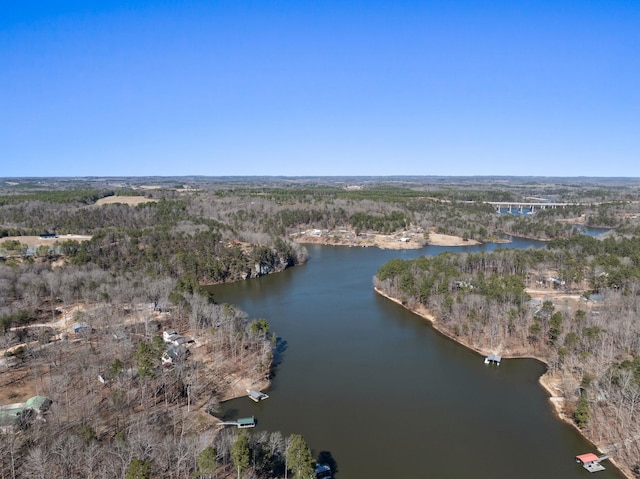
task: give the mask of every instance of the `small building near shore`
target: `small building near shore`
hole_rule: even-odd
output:
[[[590,472],[596,472],[601,471],[606,469],[600,462],[610,457],[606,455],[598,457],[595,453],[585,453],[575,457],[576,461],[580,464],[587,470]]]
[[[249,398],[253,400],[254,402],[258,402],[262,400],[268,399],[269,397],[268,395],[260,391],[251,389],[247,389],[247,391]]]
[[[598,460],[598,456],[596,454],[590,453],[587,453],[576,456],[576,461],[582,464],[587,464],[585,463],[593,462]]]
[[[485,364],[489,364],[500,365],[501,360],[501,356],[496,354],[491,354],[485,358],[484,362]]]
[[[248,428],[255,427],[256,423],[255,424],[255,419],[252,415],[251,417],[243,418],[239,418],[236,422],[238,428]]]

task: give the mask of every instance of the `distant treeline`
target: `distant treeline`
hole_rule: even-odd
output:
[[[48,202],[55,203],[74,203],[91,204],[101,198],[115,194],[112,190],[60,190],[57,191],[18,192],[12,195],[6,195],[0,196],[0,206],[22,203],[30,201]]]

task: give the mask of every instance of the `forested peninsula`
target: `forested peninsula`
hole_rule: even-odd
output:
[[[448,253],[406,261],[393,259],[380,268],[373,282],[377,290],[433,321],[436,328],[448,336],[484,354],[498,354],[504,357],[532,357],[542,359],[549,367],[544,381],[562,416],[574,424],[605,453],[611,453],[625,469],[637,472],[637,440],[640,434],[636,413],[640,380],[640,325],[639,320],[640,236],[600,239],[577,234],[573,238],[552,240],[545,249],[527,250],[500,249],[490,253]]]
[[[509,356],[535,356],[547,362],[552,394],[565,399],[563,411],[588,438],[610,451],[625,472],[637,475],[640,426],[636,413],[640,387],[638,280],[640,276],[640,226],[637,181],[624,179],[373,177],[324,178],[12,178],[0,182],[0,417],[1,477],[257,477],[309,477],[318,458],[298,433],[287,437],[277,431],[249,434],[219,427],[220,402],[269,385],[281,340],[266,318],[251,318],[233,305],[219,302],[207,285],[246,280],[300,265],[308,260],[305,242],[400,249],[453,239],[462,245],[493,241],[505,242],[505,249],[486,254],[447,254],[410,261],[394,260],[381,266],[375,279],[376,289],[412,309],[431,311],[440,330],[468,346]],[[509,251],[508,240],[514,235],[548,241],[546,249]],[[504,202],[563,205],[530,211],[500,211]],[[584,226],[610,228],[605,238],[582,235]]]

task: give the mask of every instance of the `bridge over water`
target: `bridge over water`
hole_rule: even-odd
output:
[[[492,202],[488,201],[484,203],[491,204],[499,214],[502,210],[506,210],[511,213],[515,211],[522,213],[527,210],[532,213],[537,210],[552,209],[562,208],[579,205],[579,203],[568,203],[546,202]]]

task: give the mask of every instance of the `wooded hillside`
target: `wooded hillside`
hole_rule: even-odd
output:
[[[482,351],[510,356],[529,356],[543,359],[549,365],[549,374],[557,380],[555,395],[567,399],[565,411],[586,435],[632,470],[637,471],[640,433],[638,402],[640,392],[640,237],[599,239],[582,235],[550,242],[547,248],[535,250],[515,250],[503,249],[487,254],[444,254],[429,258],[425,257],[410,261],[392,260],[381,267],[374,280],[375,286],[386,295],[396,298],[413,311],[425,306],[436,318],[436,327],[464,344]]]

